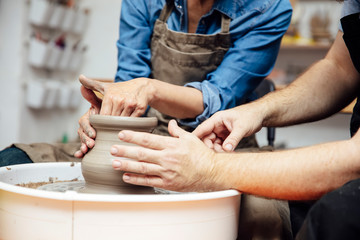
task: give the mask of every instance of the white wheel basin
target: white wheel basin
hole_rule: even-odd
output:
[[[96,240],[127,239],[142,240],[146,239],[169,240],[187,240],[191,239],[202,240],[233,240],[237,238],[238,221],[240,202],[240,193],[234,190],[228,190],[215,192],[201,193],[154,194],[142,195],[122,195],[86,194],[73,191],[59,192],[53,192],[16,186],[14,184],[47,181],[52,178],[62,181],[76,178],[83,180],[80,163],[35,163],[31,164],[16,165],[0,168],[0,239],[7,240]]]

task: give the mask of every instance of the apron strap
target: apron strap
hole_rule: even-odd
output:
[[[161,21],[166,22],[173,10],[174,6],[174,1],[166,1],[164,6],[160,14],[159,19]]]
[[[230,25],[231,19],[227,16],[224,14],[222,14],[221,27],[221,33],[229,33],[230,29]]]

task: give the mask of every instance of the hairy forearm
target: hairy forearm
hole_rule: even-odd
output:
[[[163,82],[155,79],[151,79],[151,84],[153,87],[154,91],[152,99],[149,105],[154,108],[163,113],[176,118],[183,119],[190,118],[194,118],[200,114],[204,111],[202,93],[198,90],[194,88],[179,86]]]
[[[235,153],[217,154],[215,158],[217,163],[216,176],[216,181],[222,185],[221,188],[233,188],[246,193],[273,198],[293,200],[304,200],[315,199],[332,190],[339,187],[348,181],[360,177],[360,164],[359,153],[357,149],[357,144],[352,138],[351,140],[335,142],[297,149],[274,152],[250,153]]]
[[[283,89],[270,94],[259,101],[263,105],[261,111],[264,115],[263,126],[283,126],[317,120],[324,118],[339,111],[348,104],[355,98],[355,91],[359,84],[359,75],[355,68],[354,68],[346,47],[342,39],[342,34],[340,31],[337,36],[334,44],[325,58],[312,66],[302,75],[287,87]]]
[[[317,63],[288,87],[279,91],[276,98],[269,98],[263,100],[268,101],[267,106],[270,113],[264,120],[264,126],[283,126],[318,120],[325,118],[339,111],[352,101],[355,93],[351,84],[339,84],[339,80],[344,78],[344,73],[339,70],[333,63],[325,59]],[[314,81],[314,79],[318,79],[318,81]]]

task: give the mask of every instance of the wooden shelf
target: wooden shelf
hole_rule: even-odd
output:
[[[288,43],[284,44],[281,44],[281,50],[317,50],[326,51],[330,49],[331,44],[305,44]]]
[[[328,51],[332,44],[333,43],[329,41],[323,42],[316,42],[312,39],[298,37],[285,34],[283,38],[282,39],[281,46],[281,50],[285,49],[286,50],[315,50]]]

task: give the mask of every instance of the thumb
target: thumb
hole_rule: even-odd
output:
[[[179,137],[184,136],[182,135],[189,133],[187,132],[178,126],[177,122],[175,122],[177,121],[173,119],[171,120],[170,121],[168,125],[168,130],[171,136],[179,138]]]
[[[81,86],[81,93],[84,98],[94,107],[97,112],[100,112],[102,100],[97,97],[95,93],[91,90],[86,88],[83,86]]]
[[[80,83],[86,88],[92,90],[97,91],[104,95],[104,89],[105,83],[103,83],[103,82],[91,79],[88,78],[83,75],[80,75],[79,78]]]
[[[222,148],[227,152],[233,151],[240,141],[244,136],[244,135],[243,131],[239,130],[233,129],[228,136],[224,141],[222,145]]]

